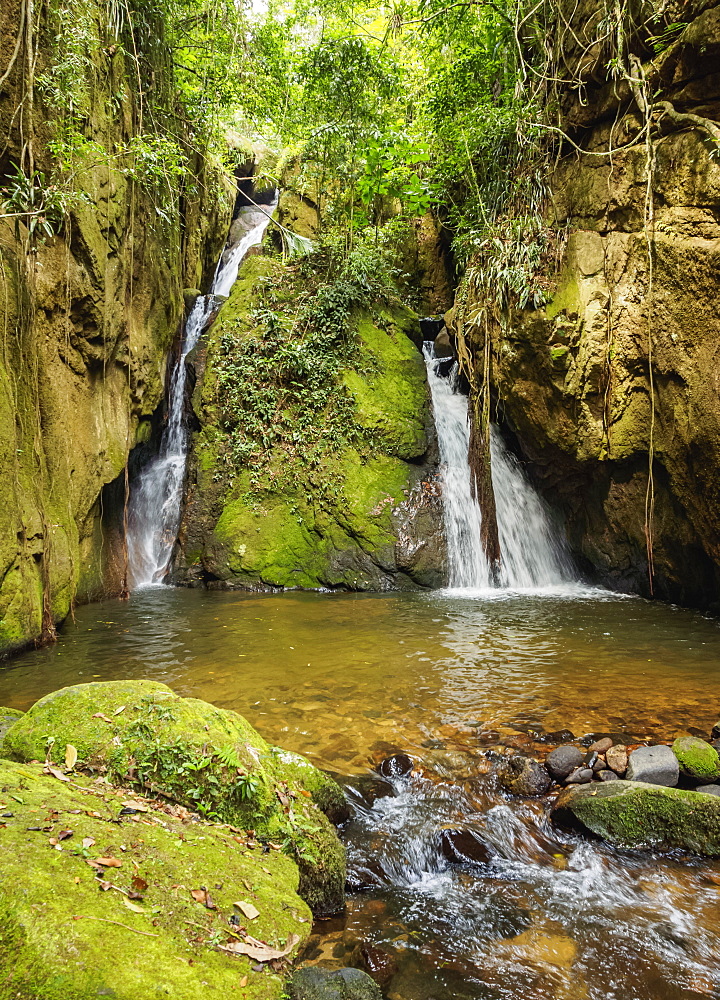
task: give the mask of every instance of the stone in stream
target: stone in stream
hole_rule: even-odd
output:
[[[398,965],[396,960],[390,953],[379,947],[365,942],[361,947],[360,951],[365,969],[374,981],[381,985],[387,984],[398,971]]]
[[[612,747],[613,743],[612,738],[606,737],[595,742],[588,747],[589,752],[595,752],[599,754],[603,754]]]
[[[380,774],[385,777],[398,777],[403,776],[411,772],[414,766],[411,758],[407,754],[399,753],[386,758],[378,765],[377,769]]]
[[[672,787],[676,786],[678,782],[680,771],[678,760],[670,747],[664,745],[639,747],[631,753],[628,760],[627,777],[629,781],[643,782],[658,785]]]
[[[553,778],[558,781],[564,780],[583,763],[584,757],[583,753],[577,748],[572,746],[561,746],[551,752],[545,760],[545,766]]]
[[[525,796],[537,796],[542,795],[549,790],[551,783],[550,777],[546,769],[536,760],[518,755],[509,758],[501,764],[498,770],[498,778],[502,787],[514,795]]]
[[[711,857],[720,856],[720,799],[715,795],[638,781],[617,780],[585,786],[568,788],[560,794],[551,811],[551,820],[563,826],[588,830],[620,847],[678,848]]]
[[[616,772],[612,770],[608,769],[604,769],[596,772],[596,776],[599,780],[604,781],[613,781],[618,780],[618,776]]]
[[[23,714],[22,712],[10,708],[0,707],[0,741],[9,729]]]
[[[628,763],[628,759],[627,748],[623,745],[615,745],[606,751],[605,757],[608,767],[618,775],[624,775],[627,769]]]
[[[565,780],[565,784],[585,784],[592,781],[594,774],[591,768],[585,767],[579,767],[568,776]]]
[[[705,741],[691,736],[677,738],[672,745],[671,749],[678,761],[683,774],[701,783],[711,783],[720,777],[720,757],[716,749]]]
[[[45,760],[62,767],[68,743],[77,749],[78,767],[105,774],[109,781],[152,791],[197,813],[255,832],[259,838],[276,840],[289,834],[300,871],[300,893],[317,916],[326,916],[344,909],[345,851],[325,813],[338,817],[349,814],[343,790],[302,756],[270,745],[238,714],[196,699],[180,697],[164,684],[141,680],[88,683],[65,688],[41,699],[12,725],[0,745],[0,754],[20,761]],[[288,824],[288,809],[305,818],[293,826]]]
[[[368,974],[359,969],[345,968],[337,970],[312,966],[296,970],[290,979],[288,995],[292,1000],[383,1000],[380,988]]]
[[[491,854],[486,844],[472,831],[468,829],[446,829],[441,832],[441,850],[446,859],[453,863],[486,863],[490,861]]]
[[[713,725],[711,732],[711,739],[720,740],[720,720]]]

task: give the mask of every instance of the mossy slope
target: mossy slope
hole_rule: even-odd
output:
[[[297,859],[301,870],[301,892],[319,915],[339,911],[344,904],[345,852],[321,807],[337,817],[345,805],[340,787],[298,755],[290,755],[266,743],[240,715],[195,699],[180,698],[163,684],[147,681],[116,681],[76,685],[43,697],[7,731],[0,750],[6,756],[17,761],[45,760],[62,765],[68,744],[77,750],[79,767],[106,775],[108,779],[162,794],[207,817],[255,830],[256,835],[278,841]],[[320,809],[310,800],[316,796]]]
[[[708,856],[720,856],[720,801],[716,796],[639,782],[618,780],[596,785],[577,786],[560,793],[552,812],[552,819],[562,825],[581,826],[617,845],[627,847],[679,848]]]
[[[216,946],[231,942],[229,919],[236,901],[251,902],[260,913],[254,921],[241,920],[251,936],[281,950],[294,934],[300,944],[311,928],[309,909],[297,895],[298,873],[293,861],[278,851],[264,853],[224,827],[177,818],[145,801],[142,813],[119,815],[129,793],[75,776],[69,784],[43,774],[42,766],[0,761],[0,806],[7,815],[0,826],[0,1000],[87,1000],[105,995],[122,1000],[159,997],[187,1000],[211,996],[274,1000],[284,995],[282,977],[269,971],[253,973],[250,959],[223,954]],[[86,862],[101,857],[118,859],[122,866],[99,871]],[[140,901],[129,901],[124,893],[134,890],[133,877],[148,883]],[[216,908],[211,910],[193,899],[191,892],[206,887]],[[68,829],[73,833],[54,848],[48,841]],[[97,878],[108,880],[115,887],[102,892]]]

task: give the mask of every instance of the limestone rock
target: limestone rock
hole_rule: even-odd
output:
[[[671,748],[679,763],[683,774],[699,782],[710,784],[720,777],[720,757],[716,749],[703,740],[690,736],[684,736],[675,740]]]
[[[667,745],[640,747],[631,753],[628,760],[627,775],[628,780],[667,786],[676,786],[678,781],[680,770],[678,761],[672,750]]]
[[[560,825],[586,829],[619,846],[634,847],[678,848],[709,856],[720,856],[720,802],[715,795],[641,782],[616,780],[568,789],[562,792],[552,809],[551,818]]]

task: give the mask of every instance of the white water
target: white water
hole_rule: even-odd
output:
[[[514,589],[550,588],[569,583],[573,580],[571,565],[563,544],[554,531],[548,510],[527,479],[517,460],[507,449],[496,427],[491,427],[491,465],[501,551],[500,567],[493,573],[484,553],[481,538],[481,512],[477,500],[472,497],[468,462],[469,428],[466,397],[458,391],[456,367],[445,377],[438,374],[439,362],[433,356],[431,344],[425,346],[428,380],[432,397],[443,477],[443,513],[448,552],[449,584],[451,588],[479,590],[495,587]]]
[[[218,296],[226,297],[236,281],[240,265],[250,249],[260,244],[275,207],[275,203],[263,211],[257,209],[249,210],[241,216],[246,232],[236,243],[226,247],[217,267],[209,294],[198,297],[186,322],[180,355],[172,373],[169,391],[167,420],[158,454],[142,471],[132,491],[129,507],[127,539],[129,582],[132,588],[162,582],[168,570],[179,528],[188,449],[188,430],[185,418],[185,395],[187,376],[186,357],[195,347],[213,312],[218,306]]]

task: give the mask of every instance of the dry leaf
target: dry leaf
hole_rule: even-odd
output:
[[[101,858],[94,859],[94,863],[100,865],[104,867],[109,867],[118,868],[122,866],[122,861],[116,858],[110,857],[99,857]]]
[[[272,872],[268,869],[264,867],[261,866],[262,870],[267,874],[272,876]]]
[[[207,908],[213,910],[218,908],[211,898],[207,889],[203,887],[197,890],[191,890],[192,897],[198,902],[202,904]]]
[[[126,907],[134,912],[139,913],[145,913],[144,908],[126,898],[123,898],[123,902]]]
[[[72,744],[67,744],[65,754],[65,765],[67,770],[73,770],[77,762],[78,756],[77,750]]]
[[[93,714],[92,718],[99,718],[106,722],[110,723],[111,719],[107,717],[107,716],[100,712]]]
[[[246,987],[248,982],[248,976],[244,976],[241,980],[239,985],[242,988]]]
[[[88,849],[92,847],[95,843],[94,838],[90,837],[84,837],[82,843],[83,849]]]
[[[241,911],[248,920],[256,919],[260,915],[260,911],[251,903],[243,901],[239,901],[232,904]]]
[[[111,889],[113,885],[109,881],[103,880],[99,880],[99,886],[102,891],[107,891]]]
[[[138,801],[134,800],[128,800],[122,802],[123,807],[128,809],[132,809],[139,812],[148,812],[150,807]]]
[[[247,937],[246,941],[234,941],[225,946],[219,946],[221,950],[227,953],[237,955],[245,955],[259,962],[267,962],[286,957],[301,939],[297,934],[290,934],[284,949],[272,948],[266,944],[251,937]]]
[[[113,712],[113,716],[117,716],[121,714],[125,710],[126,706],[122,705]]]
[[[44,773],[49,774],[61,781],[67,782],[71,781],[60,770],[48,764],[46,764],[44,769]]]
[[[312,797],[311,793],[306,790],[302,789],[300,789],[300,794],[308,798],[312,798]]]
[[[62,841],[68,839],[73,836],[73,831],[68,829],[60,831],[57,836],[58,841]]]
[[[137,892],[143,892],[148,889],[148,884],[146,880],[136,874],[132,879],[132,883],[133,889]]]

